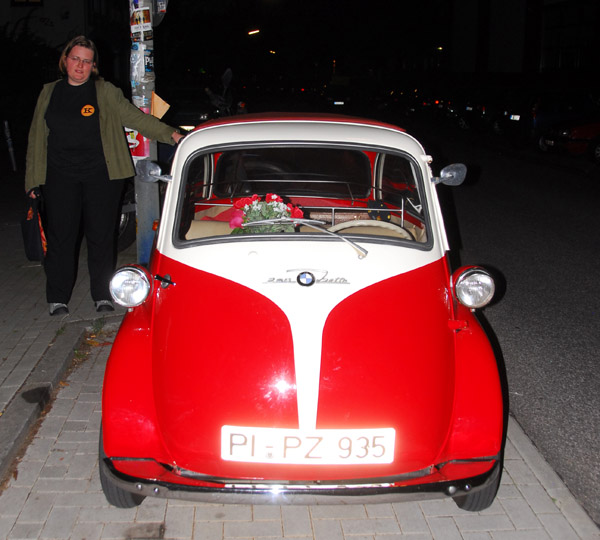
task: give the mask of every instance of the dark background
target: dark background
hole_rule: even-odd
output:
[[[418,2],[367,0],[170,0],[165,17],[154,30],[154,58],[157,92],[176,108],[178,100],[193,98],[207,86],[219,90],[221,73],[230,66],[234,73],[233,88],[237,98],[247,100],[249,110],[321,110],[333,94],[352,99],[352,113],[377,117],[377,106],[392,96],[422,100],[433,96],[449,100],[463,95],[553,88],[592,89],[600,44],[600,4],[595,0],[422,0]],[[0,10],[0,117],[10,121],[14,144],[21,151],[36,98],[43,83],[56,78],[58,53],[70,38],[81,33],[90,36],[99,46],[101,74],[129,94],[129,4],[127,0],[65,0],[57,2],[35,1],[4,2]],[[251,29],[261,29],[258,35],[248,36]]]

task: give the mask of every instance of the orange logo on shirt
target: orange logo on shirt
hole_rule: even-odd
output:
[[[91,105],[85,105],[81,110],[81,112],[82,116],[87,117],[92,116],[95,112],[95,108]]]

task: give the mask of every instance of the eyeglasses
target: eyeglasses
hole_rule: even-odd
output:
[[[71,60],[77,64],[82,63],[85,67],[89,66],[93,64],[93,60],[85,59],[80,58],[76,56],[67,56],[67,58]]]

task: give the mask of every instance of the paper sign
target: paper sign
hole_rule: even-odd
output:
[[[171,106],[161,98],[152,90],[151,107],[151,114],[156,117],[161,119]]]

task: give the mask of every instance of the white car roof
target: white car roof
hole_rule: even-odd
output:
[[[400,128],[393,125],[366,119],[329,115],[259,114],[261,115],[241,115],[208,122],[201,125],[181,142],[178,154],[186,155],[200,148],[238,143],[283,142],[308,142],[352,144],[392,148],[407,152],[417,157],[426,155],[422,145],[413,137]]]

